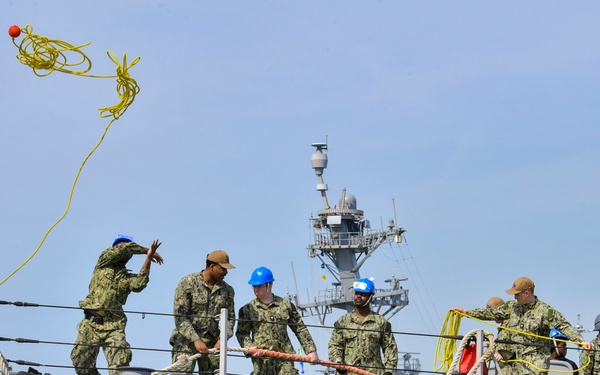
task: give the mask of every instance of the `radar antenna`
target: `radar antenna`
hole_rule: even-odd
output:
[[[326,315],[336,308],[352,311],[354,307],[352,286],[360,277],[360,268],[382,244],[394,242],[400,243],[405,230],[396,225],[396,216],[394,203],[394,216],[385,229],[372,231],[368,220],[364,220],[364,211],[357,209],[357,199],[343,188],[340,201],[336,207],[331,207],[327,198],[328,187],[323,178],[324,171],[327,167],[328,158],[326,152],[329,146],[325,143],[312,143],[316,150],[311,157],[311,164],[317,176],[318,181],[316,189],[321,194],[324,208],[318,212],[318,217],[311,217],[312,242],[308,247],[308,255],[312,258],[317,257],[336,281],[331,284],[334,288],[323,291],[310,303],[300,303],[298,294],[295,295],[295,302],[303,316],[318,316],[323,325]],[[378,289],[372,301],[372,309],[389,319],[408,304],[408,291],[399,284],[407,278],[397,278],[393,275],[386,282],[391,284],[391,289]]]
[[[580,318],[581,314],[577,314],[577,323],[574,328],[579,332],[583,332],[582,333],[586,332],[590,332],[592,331],[588,329],[584,329],[583,325],[580,324]]]

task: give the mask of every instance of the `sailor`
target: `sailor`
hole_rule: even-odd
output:
[[[557,360],[566,362],[570,364],[572,370],[574,375],[579,375],[579,369],[576,363],[566,357],[567,351],[567,341],[569,341],[569,338],[556,329],[551,329],[549,337],[552,338],[551,353],[551,360]]]
[[[334,330],[328,344],[329,361],[345,364],[366,370],[375,374],[392,375],[398,361],[398,348],[389,322],[382,316],[371,310],[370,306],[375,292],[374,282],[368,278],[362,278],[353,284],[354,297],[353,301],[355,306],[354,310],[340,317],[334,324]],[[338,370],[336,374],[345,374],[346,370]],[[381,354],[383,350],[384,361],[382,363]]]
[[[589,349],[590,343],[584,342],[579,332],[573,328],[561,313],[537,298],[534,293],[535,285],[532,280],[526,277],[519,277],[505,293],[514,295],[514,299],[497,308],[481,308],[470,310],[462,308],[454,308],[454,310],[478,319],[503,321],[506,328],[511,330],[511,339],[515,342],[508,351],[502,353],[504,362],[506,361],[511,374],[527,375],[532,374],[540,374],[549,368],[550,347],[544,338],[549,336],[551,328],[555,328],[566,334],[574,340],[579,341],[584,348]]]
[[[273,294],[272,289],[274,279],[272,271],[265,267],[258,267],[252,273],[248,283],[252,288],[256,298],[245,305],[239,310],[236,336],[240,345],[245,348],[254,348],[271,350],[284,353],[295,354],[287,329],[289,327],[294,333],[311,362],[319,361],[316,346],[295,305],[288,300]],[[258,353],[252,357],[253,369],[252,375],[281,375],[298,374],[298,370],[294,368],[294,362],[279,359],[263,357]]]
[[[583,375],[589,375],[600,374],[600,314],[595,318],[594,327],[594,331],[598,331],[598,335],[592,340],[591,345],[592,347],[589,353],[583,350],[580,355],[580,367],[583,369],[579,372]],[[589,366],[588,364],[589,359]]]
[[[504,304],[505,302],[502,298],[495,296],[493,297],[491,297],[486,303],[486,308],[495,308],[500,306]]]
[[[163,263],[163,258],[156,251],[161,244],[158,240],[153,241],[149,249],[134,242],[131,237],[119,235],[114,241],[112,245],[101,254],[94,269],[89,287],[89,293],[85,299],[78,303],[83,308],[84,318],[77,326],[78,334],[74,347],[71,353],[71,359],[77,375],[100,375],[96,367],[96,362],[100,347],[103,348],[108,366],[110,375],[117,375],[122,372],[116,369],[121,366],[129,366],[132,356],[130,347],[126,340],[125,329],[127,319],[124,313],[123,308],[131,292],[140,292],[148,285],[151,262]],[[125,267],[132,255],[142,254],[147,255],[139,274],[133,274]]]
[[[502,353],[510,350],[510,344],[501,341],[508,341],[510,338],[510,331],[502,328],[504,322],[500,320],[495,322],[501,326],[498,329],[498,333],[496,337],[496,344],[494,348],[495,351],[494,356],[496,362],[502,370],[503,375],[514,375],[510,372],[511,368],[507,366],[505,362],[502,362]],[[494,309],[504,305],[505,301],[501,297],[494,296],[488,300],[486,304],[486,308],[490,308]]]
[[[188,275],[181,279],[175,290],[173,311],[175,316],[175,327],[170,337],[170,343],[172,347],[172,362],[176,363],[181,355],[192,355],[198,353],[207,353],[207,355],[189,363],[184,372],[193,373],[197,361],[200,374],[213,374],[219,367],[219,356],[208,355],[209,348],[219,350],[221,346],[220,337],[220,328],[218,322],[215,318],[219,316],[221,309],[228,309],[228,319],[227,338],[232,337],[235,320],[234,299],[234,289],[223,280],[230,269],[236,268],[230,263],[228,254],[222,250],[215,250],[206,256],[206,266],[202,271]]]

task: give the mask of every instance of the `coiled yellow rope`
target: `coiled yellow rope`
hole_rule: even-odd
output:
[[[139,62],[140,57],[137,57],[129,66],[127,63],[126,54],[123,55],[123,65],[120,64],[116,56],[112,51],[108,51],[107,53],[109,57],[117,66],[117,92],[121,101],[117,104],[111,107],[102,108],[98,109],[101,111],[100,116],[104,118],[112,116],[117,121],[133,102],[140,89],[136,82],[129,74],[129,69]]]
[[[66,209],[60,218],[47,230],[38,246],[30,256],[18,267],[0,282],[0,286],[30,261],[37,253],[53,228],[66,216],[69,211],[74,191],[81,172],[87,161],[103,141],[111,125],[122,116],[133,102],[140,89],[136,81],[130,77],[129,69],[139,62],[140,57],[136,58],[131,64],[127,64],[126,56],[124,53],[122,65],[110,49],[107,53],[109,57],[117,66],[115,76],[98,76],[86,74],[92,68],[92,62],[81,49],[90,44],[89,42],[78,46],[74,46],[64,41],[50,39],[33,33],[33,27],[29,24],[20,30],[25,36],[18,46],[13,36],[12,42],[19,50],[17,58],[21,63],[32,68],[34,73],[40,77],[48,76],[54,71],[81,76],[95,78],[117,78],[117,93],[121,101],[114,106],[99,108],[101,118],[113,117],[107,125],[99,141],[83,161],[77,173],[71,188]],[[80,60],[70,64],[68,56],[72,55],[79,56]],[[79,71],[71,68],[83,65]]]
[[[449,370],[453,361],[453,356],[456,346],[456,337],[459,332],[461,320],[461,316],[451,309],[447,313],[440,335],[436,349],[436,354],[434,360],[434,371],[438,371],[442,370],[444,373]]]
[[[92,66],[91,60],[81,51],[81,48],[89,45],[90,43],[85,43],[79,46],[74,46],[64,41],[49,39],[45,37],[33,34],[33,27],[29,24],[20,31],[27,36],[17,45],[13,37],[13,44],[19,49],[18,60],[23,64],[31,67],[36,75],[40,77],[48,76],[55,71],[78,75],[82,75],[88,72]],[[75,54],[80,56],[81,60],[75,63],[68,63],[67,55]],[[77,66],[85,64],[84,68],[77,71],[69,68]]]
[[[139,62],[140,57],[136,58],[131,64],[127,65],[127,59],[124,53],[123,58],[123,64],[119,62],[115,54],[111,50],[107,51],[108,57],[117,65],[116,75],[102,76],[86,74],[92,67],[92,63],[88,56],[80,49],[91,44],[89,42],[78,46],[74,46],[66,42],[52,39],[34,34],[32,26],[28,25],[20,30],[25,36],[19,45],[14,38],[12,39],[19,52],[17,59],[23,64],[32,68],[35,75],[41,77],[49,76],[53,71],[93,78],[117,78],[117,92],[120,99],[119,103],[111,107],[99,108],[101,118],[112,117],[117,120],[133,102],[140,89],[136,82],[129,74],[129,69]],[[68,58],[71,54],[80,57],[80,61],[69,63]],[[84,66],[79,70],[71,69],[80,65]]]

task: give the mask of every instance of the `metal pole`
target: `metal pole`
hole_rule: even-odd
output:
[[[227,351],[228,329],[228,313],[227,315],[228,310],[225,308],[221,308],[220,319],[220,356],[219,375],[227,375]]]
[[[484,350],[484,337],[483,330],[478,330],[476,334],[476,344],[477,360],[478,360],[483,356]],[[476,375],[483,375],[483,364],[476,370]]]
[[[500,369],[499,361],[494,357],[493,356],[493,360],[495,364],[496,375],[504,375],[501,368]]]

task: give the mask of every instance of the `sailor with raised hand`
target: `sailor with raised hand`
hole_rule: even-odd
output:
[[[78,303],[84,312],[84,319],[77,325],[78,335],[71,353],[71,359],[77,375],[100,375],[95,365],[101,346],[104,350],[110,375],[117,375],[121,373],[116,367],[129,366],[132,358],[132,353],[125,335],[125,328],[127,320],[123,308],[131,292],[140,292],[148,285],[150,269],[152,262],[163,264],[163,257],[156,251],[161,244],[158,240],[153,241],[150,247],[146,248],[134,242],[130,236],[119,235],[113,242],[111,247],[102,252],[94,269],[87,297]],[[138,275],[131,272],[125,266],[132,256],[137,254],[147,256]]]

